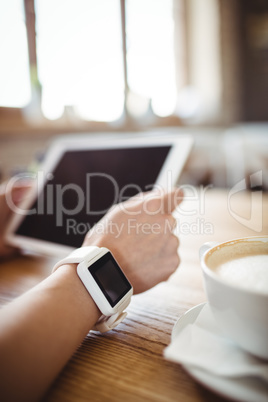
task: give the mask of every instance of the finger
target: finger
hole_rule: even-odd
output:
[[[177,225],[177,220],[171,215],[166,215],[165,220],[165,230],[168,229],[168,231],[172,233],[175,229]]]
[[[30,190],[33,186],[34,181],[30,178],[23,178],[18,181],[14,182],[10,187],[8,182],[5,182],[0,185],[0,196],[7,198],[7,197],[11,197],[12,202],[16,205],[21,202],[28,190]]]
[[[169,239],[168,244],[169,242],[168,247],[170,248],[166,251],[171,253],[174,252],[176,249],[176,254],[178,253],[178,249],[180,244],[179,239],[176,235],[172,234]]]
[[[182,202],[183,198],[183,193],[182,189],[178,188],[173,188],[171,191],[167,192],[164,193],[162,199],[164,212],[167,213],[172,213],[178,205]]]
[[[142,206],[143,211],[151,215],[162,213],[167,214],[171,214],[176,207],[181,202],[183,198],[183,194],[182,190],[178,188],[174,188],[169,191],[164,190],[161,188],[157,188],[147,193],[140,193],[141,199],[143,203],[138,205]]]
[[[23,181],[17,183],[12,187],[11,192],[12,201],[13,201],[15,205],[18,205],[24,198],[26,194],[33,186],[33,181],[28,179],[24,179]]]

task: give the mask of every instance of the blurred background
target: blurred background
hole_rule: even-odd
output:
[[[28,166],[41,160],[51,140],[60,134],[89,133],[108,133],[115,135],[132,132],[141,135],[154,131],[159,134],[192,135],[195,140],[195,145],[181,178],[181,183],[211,185],[217,187],[231,187],[245,177],[249,189],[268,191],[268,0],[0,0],[0,179],[4,180],[13,174],[27,170]],[[261,171],[261,180],[254,184],[250,179],[253,174]]]

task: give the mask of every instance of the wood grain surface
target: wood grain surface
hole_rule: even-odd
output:
[[[172,329],[177,319],[190,308],[205,301],[206,297],[203,289],[202,276],[198,258],[198,252],[201,245],[208,241],[222,241],[245,236],[257,236],[261,234],[268,234],[268,194],[242,192],[235,194],[228,200],[230,193],[226,190],[202,189],[186,191],[185,200],[175,215],[178,222],[178,233],[180,240],[180,250],[181,263],[178,269],[169,280],[142,294],[134,296],[128,309],[128,317],[115,329],[105,334],[90,333],[86,338],[44,397],[45,401],[157,401],[180,401],[184,402],[205,401],[225,401],[226,399],[199,384],[185,372],[182,366],[165,360],[163,356],[163,350],[169,344]],[[54,260],[30,255],[24,255],[8,261],[2,261],[0,265],[0,302],[1,306],[23,293],[50,274]]]

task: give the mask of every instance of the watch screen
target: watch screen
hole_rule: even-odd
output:
[[[128,292],[132,287],[119,266],[111,254],[112,253],[107,253],[97,261],[88,268],[89,271],[95,280],[105,296],[111,306],[114,307]]]

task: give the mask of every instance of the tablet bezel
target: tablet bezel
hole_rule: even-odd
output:
[[[190,152],[194,140],[189,136],[168,136],[164,137],[155,135],[141,136],[137,134],[135,137],[126,135],[114,136],[111,134],[107,135],[82,135],[65,136],[53,141],[47,153],[43,163],[39,167],[38,172],[42,172],[42,178],[38,180],[38,185],[33,186],[24,202],[19,206],[23,210],[28,210],[39,195],[43,188],[47,175],[53,172],[63,154],[67,151],[82,150],[90,150],[128,148],[158,146],[171,146],[171,149],[161,169],[155,184],[155,186],[162,186],[162,188],[169,189],[175,186]],[[16,234],[17,229],[25,216],[14,214],[5,234],[5,241],[10,245],[37,253],[47,255],[60,257],[68,254],[75,248],[67,246]]]

